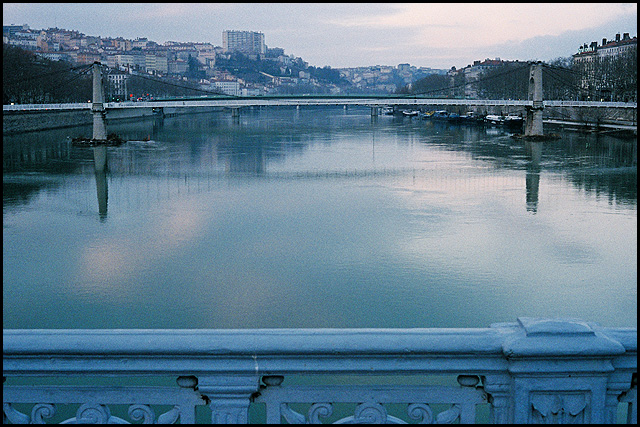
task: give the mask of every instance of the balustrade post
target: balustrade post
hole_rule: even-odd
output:
[[[609,377],[607,385],[605,423],[612,424],[617,423],[618,411],[618,407],[621,401],[625,401],[624,397],[629,397],[637,386],[636,382],[637,368],[637,356],[633,355],[626,355],[617,360],[614,366],[616,370]],[[631,412],[636,411],[635,406],[632,402]]]
[[[483,389],[488,396],[488,400],[490,404],[490,422],[494,424],[513,424],[512,378],[507,374],[494,374],[490,375],[482,376]]]
[[[260,376],[198,376],[198,389],[201,394],[209,399],[209,406],[212,412],[211,417],[212,423],[219,424],[248,424],[248,411],[252,396],[259,390],[260,382]]]
[[[612,363],[614,357],[624,354],[626,350],[621,343],[594,329],[596,325],[570,319],[560,320],[519,318],[517,324],[502,324],[492,326],[508,329],[510,333],[503,343],[503,351],[508,363],[508,371],[512,379],[513,423],[601,423],[612,422],[612,401],[622,392],[620,387],[609,388],[610,378],[616,371]],[[630,380],[626,388],[630,388]]]

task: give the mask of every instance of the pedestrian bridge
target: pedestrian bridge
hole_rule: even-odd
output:
[[[358,97],[342,96],[310,96],[288,97],[284,96],[274,97],[221,97],[202,99],[189,99],[137,102],[125,102],[111,103],[105,102],[102,71],[100,62],[96,62],[92,65],[93,73],[93,102],[74,104],[55,104],[11,105],[3,106],[3,112],[54,111],[86,109],[93,113],[93,134],[92,141],[106,141],[107,137],[105,116],[108,110],[145,109],[152,109],[157,112],[164,112],[163,108],[230,108],[236,118],[241,107],[266,106],[312,106],[359,105],[371,107],[371,116],[378,116],[380,107],[407,108],[460,106],[479,107],[521,107],[524,112],[525,125],[524,136],[533,138],[544,137],[543,126],[543,110],[547,107],[556,107],[560,109],[577,108],[590,110],[622,112],[631,117],[631,122],[635,126],[637,118],[637,103],[578,101],[565,101],[543,100],[542,70],[544,65],[540,62],[529,64],[530,68],[528,81],[529,89],[528,100],[504,100],[433,98],[418,95],[410,96],[362,96]],[[600,124],[603,115],[599,113],[595,115],[595,122]],[[616,121],[624,119],[615,114]]]
[[[519,318],[516,322],[494,324],[487,328],[457,329],[329,329],[166,330],[3,330],[3,401],[5,422],[18,423],[62,422],[67,423],[128,423],[136,420],[148,423],[283,423],[455,423],[637,423],[637,329],[604,327],[574,319]],[[105,384],[107,378],[117,384]]]
[[[193,99],[161,101],[125,102],[109,102],[103,104],[105,109],[160,108],[205,107],[216,107],[237,108],[257,106],[357,106],[384,107],[388,106],[407,107],[440,106],[503,106],[524,107],[533,105],[533,100],[497,100],[402,97],[320,97],[305,96],[301,97],[238,97],[215,99]],[[30,104],[3,105],[3,112],[26,111],[81,110],[91,110],[93,103],[86,103]],[[543,100],[544,107],[581,107],[627,109],[637,109],[637,103],[581,101],[551,100]]]

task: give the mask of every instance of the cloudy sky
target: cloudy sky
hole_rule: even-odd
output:
[[[88,35],[132,38],[145,37],[161,44],[167,41],[196,41],[222,45],[222,31],[227,30],[243,30],[263,32],[267,46],[284,48],[286,54],[300,57],[314,66],[329,66],[336,68],[375,65],[396,65],[403,63],[434,68],[463,67],[478,59],[493,58],[528,60],[545,60],[570,56],[584,43],[614,38],[616,33],[629,33],[632,37],[637,35],[637,3],[498,3],[494,4],[434,3],[237,3],[137,3],[88,4],[84,3],[3,3],[3,25],[26,24],[35,29],[54,27],[77,30]]]

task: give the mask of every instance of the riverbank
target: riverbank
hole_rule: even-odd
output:
[[[637,137],[637,125],[631,125],[620,123],[616,124],[610,123],[602,123],[598,124],[590,123],[582,123],[571,121],[551,119],[547,120],[545,118],[544,123],[545,127],[570,131],[601,134],[629,137]]]

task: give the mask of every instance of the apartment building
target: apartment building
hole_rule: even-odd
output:
[[[175,59],[177,60],[169,60],[168,63],[168,74],[176,75],[177,74],[183,74],[187,72],[188,68],[188,62],[184,60],[180,59]]]
[[[483,61],[476,60],[473,64],[461,69],[465,77],[465,82],[469,83],[470,82],[477,81],[481,77],[482,73],[493,68],[501,66],[512,61],[504,61],[499,58],[491,59],[488,58]],[[478,94],[476,85],[467,85],[465,88],[465,96],[471,98],[477,98]]]
[[[13,25],[3,25],[3,36],[10,38],[17,32],[19,32],[29,30],[29,25],[25,24],[21,25],[11,24]]]
[[[8,39],[7,44],[17,46],[23,49],[28,50],[34,51],[38,49],[38,42],[36,39],[26,38],[17,38],[13,37],[15,38]]]
[[[117,98],[121,100],[125,100],[127,96],[127,82],[130,77],[127,73],[121,71],[115,70],[111,70],[107,75],[111,97]]]
[[[101,62],[101,55],[97,52],[85,50],[77,50],[76,55],[75,62],[79,65],[85,65],[92,64],[95,62]]]
[[[148,72],[153,72],[163,74],[168,74],[168,59],[165,53],[164,55],[157,53],[145,53],[145,70]]]
[[[222,80],[224,81],[217,81],[213,82],[214,86],[221,91],[226,94],[237,96],[241,95],[240,85],[238,81]]]
[[[148,39],[146,38],[135,38],[137,39],[133,40],[131,45],[133,49],[134,48],[146,49],[149,43],[150,43]]]
[[[597,59],[614,57],[620,55],[637,46],[637,37],[630,38],[629,33],[624,33],[621,39],[620,32],[615,36],[615,40],[608,40],[605,38],[602,39],[602,43],[599,47],[597,41],[592,41],[588,46],[586,43],[579,47],[577,53],[572,56],[575,63],[585,63],[592,62]]]
[[[599,61],[609,59],[613,59],[628,52],[629,50],[637,48],[637,37],[630,38],[629,33],[624,33],[621,38],[619,32],[613,40],[602,39],[602,43],[599,47],[597,41],[592,41],[588,46],[586,43],[579,47],[577,53],[572,56],[574,63],[583,70],[583,75],[580,81],[580,87],[591,96],[601,100],[612,100],[614,97],[612,90],[612,76],[606,73],[599,75],[597,81],[593,81],[592,75],[599,69]],[[629,97],[635,98],[635,94]]]
[[[52,51],[54,52],[36,52],[35,54],[40,57],[53,61],[64,61],[71,62],[71,59],[68,54],[62,52],[58,52]]]
[[[122,66],[127,67],[133,67],[146,68],[146,58],[144,53],[140,51],[130,51],[126,53],[119,53],[111,55],[106,55],[105,60],[107,64],[110,68],[117,68]]]
[[[223,51],[228,52],[237,51],[248,54],[253,54],[266,55],[266,50],[265,39],[264,34],[260,32],[225,30],[223,33]]]

